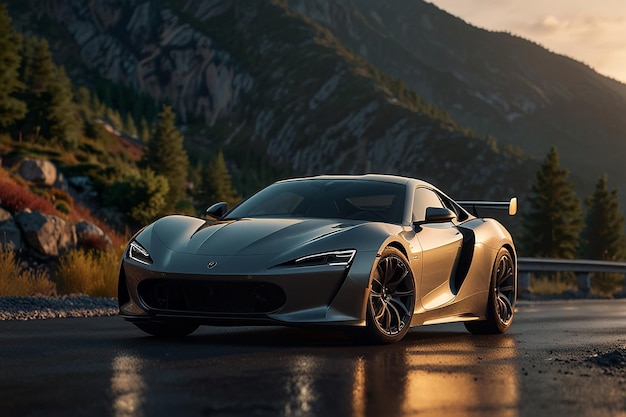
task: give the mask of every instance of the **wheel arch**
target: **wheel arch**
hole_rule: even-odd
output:
[[[383,251],[386,247],[392,247],[399,250],[408,259],[409,259],[408,252],[403,244],[398,241],[392,240],[394,241],[387,242],[380,247],[379,253]]]

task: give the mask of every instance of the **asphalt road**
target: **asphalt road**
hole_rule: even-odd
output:
[[[341,332],[282,328],[203,328],[182,341],[165,341],[145,336],[131,325],[116,317],[83,318],[0,322],[0,416],[213,416],[355,416],[626,416],[626,300],[521,303],[511,332],[500,336],[472,336],[459,324],[423,327],[411,331],[403,342],[390,346],[354,346]]]

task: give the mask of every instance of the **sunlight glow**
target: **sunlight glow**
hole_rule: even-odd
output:
[[[592,2],[584,0],[556,0],[549,2],[541,0],[506,0],[495,2],[491,0],[428,0],[433,4],[475,26],[494,31],[506,31],[538,43],[550,51],[568,56],[584,63],[602,74],[626,83],[626,3],[622,0],[599,0]]]

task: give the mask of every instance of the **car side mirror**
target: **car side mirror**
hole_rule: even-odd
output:
[[[227,210],[227,203],[225,202],[218,202],[209,207],[206,211],[205,214],[215,219],[220,219],[226,214]]]
[[[450,210],[446,208],[438,207],[428,207],[426,210],[426,214],[425,223],[443,223],[451,221],[455,219],[456,217],[455,213]]]
[[[427,207],[426,210],[425,220],[417,221],[413,223],[418,233],[421,229],[421,226],[425,224],[438,223],[443,223],[451,221],[456,218],[456,214],[450,210],[446,208],[440,207]]]

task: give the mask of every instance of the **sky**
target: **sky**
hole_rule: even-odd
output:
[[[571,57],[588,65],[599,73],[626,83],[626,0],[445,0],[426,0],[475,26],[494,31],[507,31],[540,44],[551,51]]]

